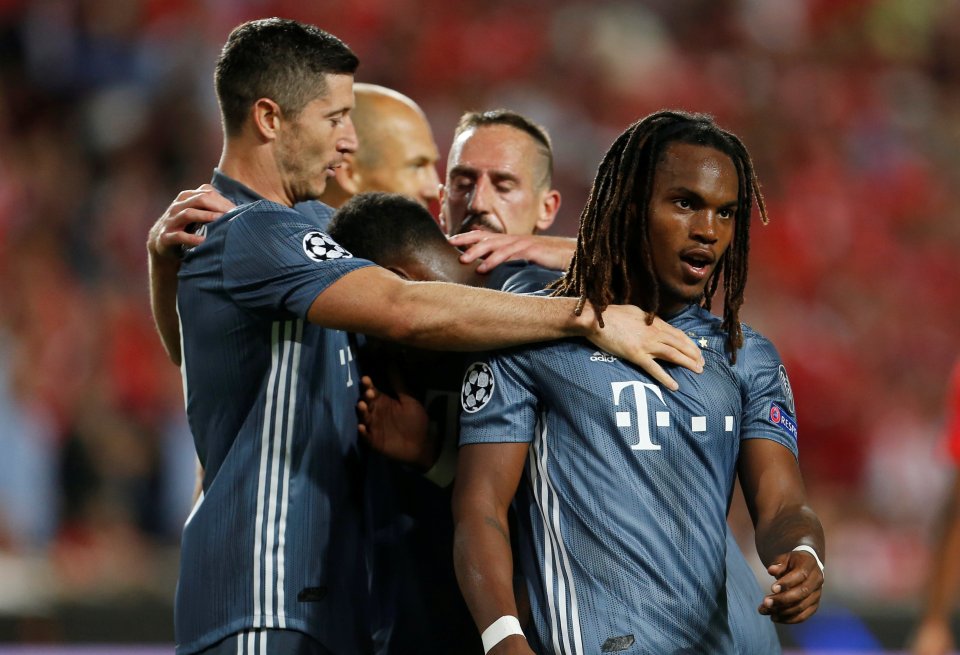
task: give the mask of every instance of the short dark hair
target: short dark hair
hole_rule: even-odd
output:
[[[225,131],[230,136],[238,133],[252,104],[260,98],[269,98],[275,101],[285,113],[295,117],[309,102],[327,93],[325,74],[354,74],[359,64],[359,59],[342,40],[315,26],[288,19],[267,18],[242,23],[231,32],[218,58],[215,71],[215,85]]]
[[[454,132],[454,141],[465,131],[485,126],[503,125],[512,127],[525,133],[533,139],[544,160],[544,167],[539,181],[542,187],[551,185],[553,172],[553,158],[552,143],[546,128],[517,112],[505,109],[495,109],[482,112],[468,112],[462,115]]]
[[[382,266],[407,263],[418,259],[417,253],[430,247],[450,247],[445,236],[427,209],[419,203],[405,196],[393,193],[371,192],[357,194],[336,211],[329,225],[328,234],[341,245],[356,256],[370,260]]]
[[[653,315],[660,309],[659,283],[654,270],[649,238],[649,206],[656,170],[667,147],[674,142],[711,147],[729,156],[738,173],[738,202],[732,241],[718,262],[705,287],[702,304],[707,310],[722,278],[724,289],[723,325],[732,362],[743,343],[739,314],[747,279],[750,221],[754,202],[758,207],[762,222],[767,223],[766,209],[750,156],[738,137],[720,128],[710,115],[661,110],[634,123],[617,138],[602,160],[581,217],[577,248],[570,267],[565,276],[554,284],[555,294],[579,297],[582,303],[589,301],[600,314],[608,305],[629,302],[636,294],[645,299],[641,307]]]

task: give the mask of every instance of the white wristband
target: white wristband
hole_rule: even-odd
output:
[[[817,564],[821,571],[821,574],[824,574],[824,570],[825,568],[823,563],[816,552],[811,546],[807,545],[799,545],[792,550],[795,551],[803,551],[807,552],[813,556]]]
[[[481,637],[485,655],[495,646],[504,639],[509,636],[516,635],[524,636],[518,619],[514,616],[506,615],[501,617],[488,626],[483,632]]]

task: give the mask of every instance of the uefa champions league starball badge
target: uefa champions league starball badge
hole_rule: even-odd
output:
[[[484,362],[476,362],[468,368],[464,377],[461,393],[461,404],[464,411],[470,413],[477,412],[487,404],[492,396],[495,387],[495,383],[491,368]]]
[[[312,260],[316,262],[339,259],[352,258],[352,254],[347,251],[330,237],[322,232],[317,231],[313,231],[306,234],[303,239],[303,249],[306,255]]]

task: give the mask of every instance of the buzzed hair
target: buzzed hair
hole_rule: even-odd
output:
[[[377,166],[383,155],[381,145],[381,137],[387,127],[381,125],[385,114],[384,109],[380,104],[391,101],[407,107],[413,112],[421,115],[426,123],[426,118],[421,110],[412,99],[390,88],[368,83],[354,83],[354,90],[356,103],[351,115],[360,145],[353,159],[359,164],[369,169]]]
[[[454,142],[462,134],[468,130],[486,126],[505,125],[524,132],[532,138],[543,159],[543,165],[539,180],[540,188],[549,187],[552,182],[553,168],[553,158],[552,143],[546,128],[536,123],[520,113],[505,109],[495,109],[482,112],[468,112],[462,115],[454,132]]]
[[[335,212],[328,229],[328,234],[354,255],[374,262],[382,266],[406,263],[419,260],[417,253],[428,248],[451,248],[446,237],[427,209],[417,202],[405,196],[393,193],[370,192],[356,195]]]
[[[238,134],[254,102],[261,98],[268,98],[276,102],[287,116],[294,117],[310,102],[327,94],[326,74],[354,74],[359,64],[359,59],[342,40],[318,27],[289,19],[267,18],[243,23],[231,32],[218,58],[215,71],[215,85],[225,133],[230,136]]]

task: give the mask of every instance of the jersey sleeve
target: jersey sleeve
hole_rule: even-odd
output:
[[[355,257],[322,231],[317,224],[297,212],[273,203],[259,202],[234,217],[225,240],[223,260],[223,274],[224,288],[238,304],[254,312],[287,313],[305,318],[312,303],[327,287],[348,273],[374,263]]]
[[[794,397],[786,370],[773,344],[766,339],[754,333],[745,340],[744,348],[738,356],[737,368],[743,372],[744,413],[740,439],[754,439],[761,438],[773,440],[788,448],[794,455],[798,455],[798,430]]]
[[[960,359],[954,367],[949,386],[947,401],[947,421],[946,442],[948,450],[955,464],[960,468]]]
[[[466,369],[460,392],[461,413],[460,422],[460,445],[479,443],[515,443],[532,442],[534,434],[537,416],[537,399],[533,383],[514,355],[502,354],[475,362]]]

